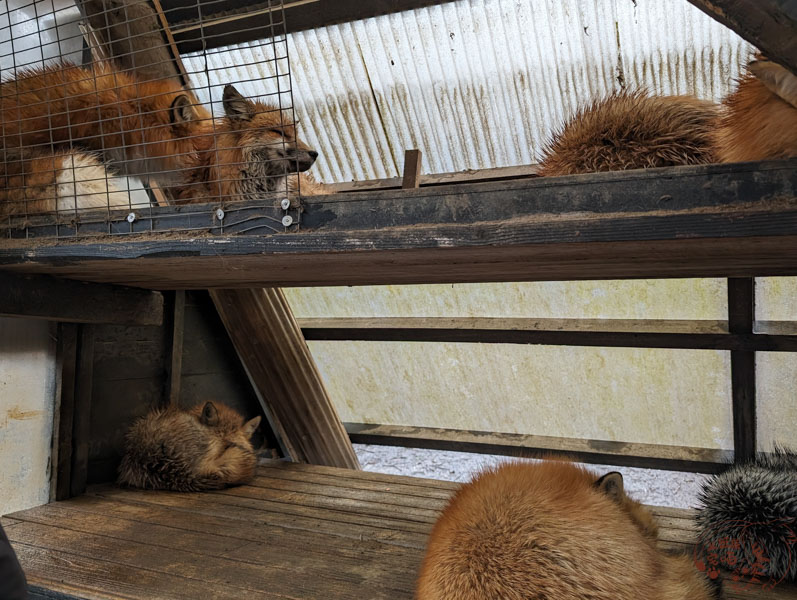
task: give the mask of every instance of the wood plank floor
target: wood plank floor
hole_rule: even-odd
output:
[[[428,532],[456,484],[447,482],[269,461],[259,468],[257,478],[249,485],[211,493],[187,494],[123,490],[112,486],[96,486],[83,496],[10,515],[2,520],[28,577],[35,598],[124,599],[361,599],[410,600]],[[688,511],[662,508],[654,509],[662,528],[662,546],[673,551],[688,551],[694,533]],[[797,599],[795,587],[780,586],[770,591],[727,589],[727,599],[767,598],[774,600]]]

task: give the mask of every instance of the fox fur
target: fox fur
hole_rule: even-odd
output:
[[[569,175],[582,173],[709,163],[715,161],[712,146],[712,133],[719,115],[719,107],[714,103],[687,96],[650,96],[642,92],[620,92],[599,101],[582,110],[557,133],[547,148],[539,170],[541,176]]]
[[[256,463],[256,456],[250,439],[260,422],[260,415],[245,422],[243,417],[233,409],[221,403],[208,402],[186,411],[175,408],[152,411],[134,423],[127,434],[125,452],[119,468],[118,484],[131,487],[172,490],[185,492],[215,489],[244,483],[253,477]]]
[[[99,208],[129,205],[129,196],[97,155],[74,149],[67,149],[54,152],[26,153],[17,159],[0,163],[0,217],[15,215],[31,215],[56,212],[68,214],[79,208]]]
[[[214,120],[204,108],[199,107],[201,113],[200,126],[193,137],[194,149],[194,160],[172,193],[178,203],[224,201],[256,200],[296,191],[301,180],[301,191],[306,195],[323,194],[323,187],[302,173],[312,166],[319,154],[297,138],[295,127],[279,109],[244,97],[231,85],[226,85],[223,94],[224,118]]]
[[[585,469],[564,461],[547,461],[536,464],[511,463],[487,470],[459,489],[436,523],[431,533],[416,590],[416,600],[525,600],[540,599],[573,600],[708,600],[714,597],[711,585],[698,574],[689,557],[664,554],[656,548],[657,528],[652,516],[645,508],[625,494],[620,473],[610,473],[599,478]]]
[[[767,560],[761,561],[762,575],[776,583],[784,579],[797,581],[797,453],[779,447],[772,455],[760,454],[748,462],[733,466],[705,483],[700,495],[701,506],[696,515],[700,543],[715,553],[722,566],[736,571],[753,566],[757,562],[754,545],[762,550]]]
[[[748,66],[747,71],[738,82],[737,89],[724,100],[722,114],[712,140],[718,162],[738,162],[797,157],[797,76],[778,64],[768,60],[760,54]]]
[[[159,181],[167,180],[185,167],[193,152],[190,136],[196,120],[195,99],[177,84],[168,80],[140,82],[133,77],[112,67],[108,61],[85,67],[63,63],[44,68],[23,71],[16,78],[0,83],[0,152],[7,163],[6,153],[16,151],[82,149],[101,153],[105,162],[113,164],[120,174],[135,176],[145,179],[151,176]]]

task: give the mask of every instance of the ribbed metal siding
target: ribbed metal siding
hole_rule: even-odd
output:
[[[644,87],[656,93],[686,93],[717,100],[727,93],[750,49],[743,40],[684,0],[462,0],[442,5],[292,34],[287,38],[295,105],[304,138],[322,154],[314,173],[325,182],[399,175],[406,148],[423,149],[423,172],[443,172],[531,163],[537,160],[552,130],[586,101],[621,87]],[[235,66],[234,70],[210,72],[214,99],[220,98],[222,84],[233,78],[249,81],[241,91],[251,95],[276,92],[274,81],[262,79],[273,75],[273,63],[258,63],[269,55],[257,43],[226,48],[208,59],[217,66]],[[198,72],[197,85],[205,85],[203,60],[197,55],[186,57],[188,68]],[[204,102],[210,99],[206,90],[198,90]]]

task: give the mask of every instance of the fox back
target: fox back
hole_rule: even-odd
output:
[[[188,411],[178,409],[154,410],[134,423],[127,435],[125,453],[119,468],[118,483],[130,487],[184,491],[195,491],[221,488],[246,482],[253,476],[256,463],[256,456],[250,440],[260,421],[259,416],[245,422],[240,414],[224,404],[208,402],[203,406],[198,406]]]
[[[738,162],[797,157],[797,76],[781,66],[759,55],[748,66],[747,73],[739,80],[736,90],[724,100],[722,117],[714,137],[718,162]]]
[[[530,600],[535,599],[590,600],[707,600],[712,597],[709,586],[694,569],[689,558],[664,555],[655,548],[657,529],[650,513],[624,493],[620,473],[611,473],[600,478],[568,462],[551,461],[537,464],[510,463],[483,472],[457,492],[434,526],[430,536],[417,587],[416,600]]]
[[[98,152],[122,174],[167,181],[186,165],[194,150],[191,140],[194,122],[196,100],[177,84],[168,80],[141,82],[107,64],[97,64],[89,68],[63,63],[45,68],[23,71],[16,78],[0,83],[0,154],[7,163],[6,152],[84,149]]]
[[[541,161],[539,174],[543,176],[569,175],[582,173],[708,163],[713,162],[712,131],[719,114],[718,105],[687,96],[649,96],[641,92],[629,93],[621,92],[595,102],[575,115],[554,137]]]

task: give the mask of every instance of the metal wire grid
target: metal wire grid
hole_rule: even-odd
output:
[[[300,167],[292,137],[295,124],[283,3],[275,0],[259,5],[260,40],[247,46],[259,48],[259,61],[269,75],[256,80],[240,74],[229,61],[229,49],[205,50],[202,70],[186,71],[161,29],[154,44],[151,29],[161,7],[141,0],[84,0],[80,7],[62,0],[23,2],[0,2],[0,186],[0,229],[6,229],[4,237],[68,237],[89,233],[123,234],[166,229],[170,230],[250,233],[277,232],[298,221],[298,210],[292,210],[288,194],[299,193],[299,178],[293,175]],[[181,91],[175,83],[160,85],[167,67],[194,91],[202,85],[212,99],[210,114],[189,91],[187,98],[197,118],[177,134],[174,108],[170,107],[171,122],[163,123],[163,110],[157,103]],[[247,118],[222,119],[224,102],[219,101],[221,83],[246,84],[257,104],[235,97]],[[192,208],[190,220],[181,211],[155,210],[154,205],[174,202],[211,203],[200,212]],[[198,21],[194,39],[206,44],[202,14],[216,3],[196,1]],[[263,202],[260,216],[240,212],[233,205],[242,199]],[[175,142],[173,151],[164,152],[160,142],[165,138]],[[82,95],[69,95],[78,87]]]

